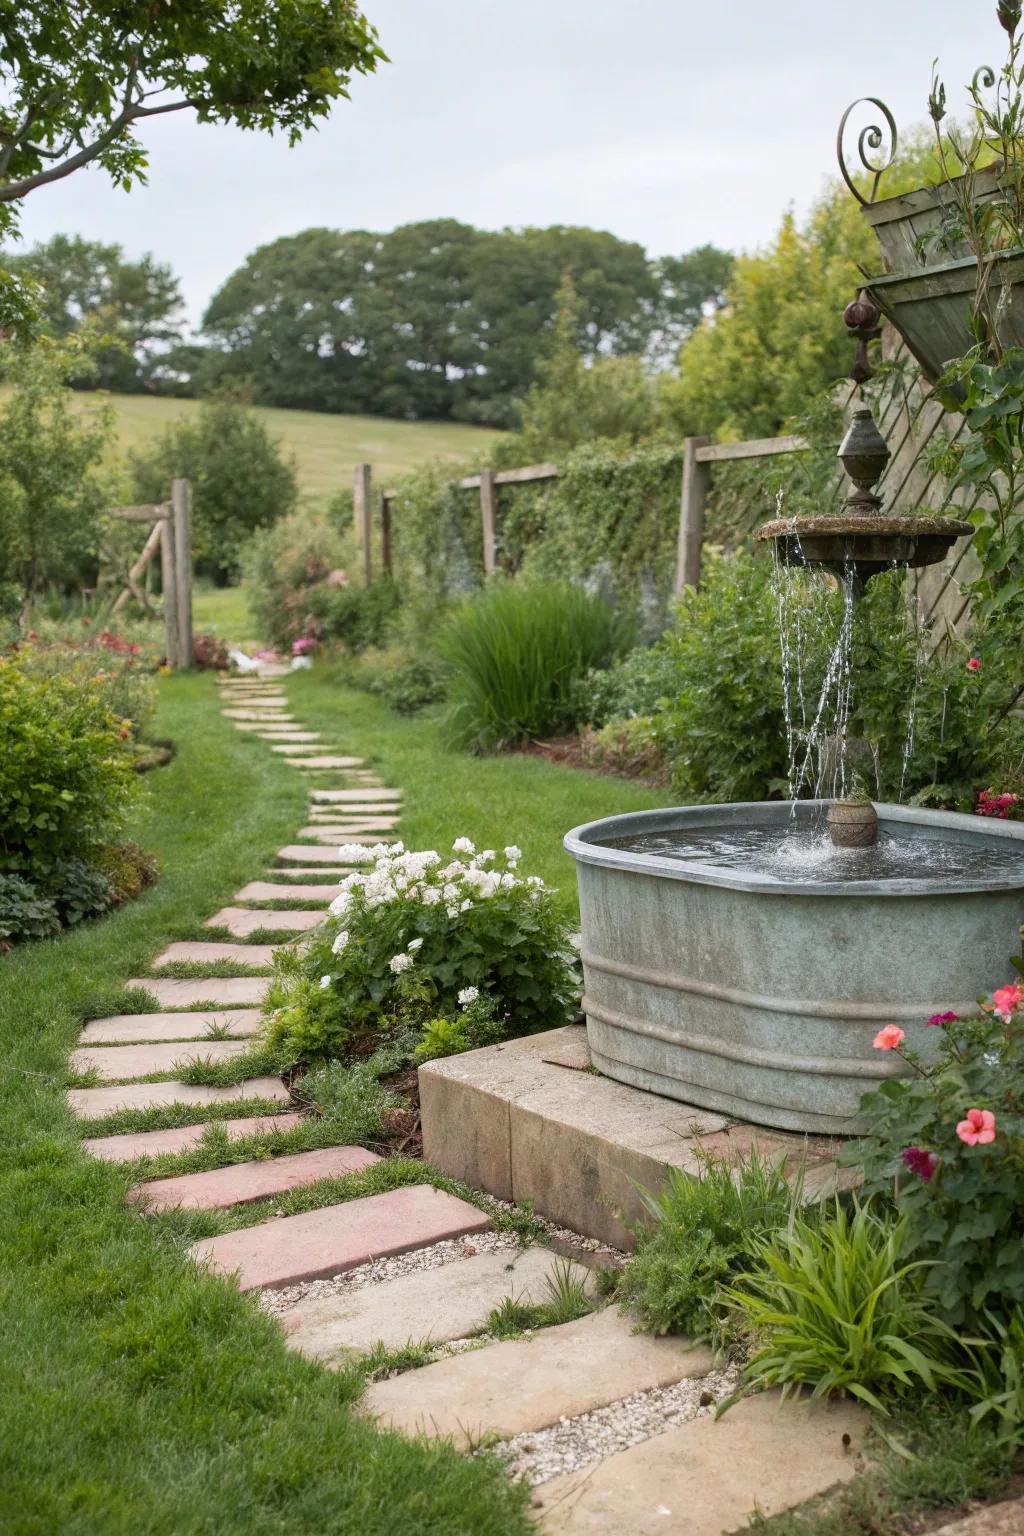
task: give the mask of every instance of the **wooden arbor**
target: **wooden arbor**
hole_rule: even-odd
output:
[[[188,479],[173,479],[170,500],[163,503],[111,508],[111,515],[121,520],[150,524],[151,528],[142,551],[125,576],[125,587],[114,604],[115,613],[133,596],[146,611],[150,605],[138,583],[159,548],[166,640],[166,663],[173,670],[190,668],[193,663],[191,514],[191,494]]]

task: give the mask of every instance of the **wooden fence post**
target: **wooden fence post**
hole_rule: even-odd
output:
[[[371,578],[371,467],[368,463],[355,465],[353,486],[354,518],[357,538],[361,546],[364,578],[368,586]]]
[[[381,564],[383,572],[389,577],[392,573],[392,535],[391,512],[392,498],[386,493],[382,496],[381,507]]]
[[[160,521],[161,537],[161,569],[166,639],[166,665],[174,671],[180,666],[180,639],[178,627],[177,594],[173,518],[165,517]]]
[[[697,586],[700,577],[706,494],[710,474],[709,465],[697,459],[697,450],[711,442],[707,436],[685,438],[677,553],[675,592],[678,597],[685,586]]]
[[[496,490],[496,471],[490,468],[480,470],[480,497],[483,547],[483,560],[485,577],[491,576],[496,569],[495,548],[495,520],[497,495]]]
[[[191,509],[190,485],[188,479],[174,478],[171,489],[178,641],[178,667],[189,668],[193,665],[192,570]]]

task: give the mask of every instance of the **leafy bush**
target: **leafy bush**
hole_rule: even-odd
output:
[[[54,874],[51,884],[51,894],[64,925],[70,927],[82,920],[104,911],[111,904],[111,890],[109,881],[98,867],[80,858],[72,857],[61,861]]]
[[[404,1106],[404,1101],[379,1082],[378,1063],[373,1059],[348,1065],[336,1060],[325,1062],[304,1076],[296,1086],[298,1098],[327,1122],[340,1144],[363,1145],[383,1132],[386,1113]]]
[[[450,695],[454,704],[447,727],[454,742],[473,751],[498,748],[533,738],[550,736],[575,724],[574,685],[591,668],[608,664],[626,640],[625,626],[608,605],[577,587],[561,583],[529,585],[498,583],[454,613],[441,637],[440,649],[452,672]]]
[[[223,582],[238,577],[242,546],[255,531],[275,523],[293,510],[299,495],[294,467],[283,458],[278,444],[255,414],[235,399],[219,398],[201,402],[197,416],[179,420],[150,449],[130,454],[135,497],[142,502],[160,502],[168,497],[172,478],[187,477],[192,485],[193,543],[197,572]]]
[[[307,587],[305,594],[306,620],[304,635],[326,643],[338,645],[351,654],[358,655],[371,646],[379,645],[384,638],[398,603],[396,590],[390,581],[380,580],[368,586],[334,585],[329,579]]]
[[[147,654],[142,645],[104,627],[93,626],[85,615],[71,633],[66,625],[46,626],[40,624],[19,647],[19,662],[26,675],[37,677],[64,676],[78,687],[89,690],[102,700],[108,710],[137,738],[155,711],[156,695],[155,671],[159,658],[154,649]]]
[[[86,858],[111,835],[125,815],[133,790],[132,749],[122,724],[111,714],[97,685],[83,684],[65,675],[33,676],[15,659],[0,658],[0,734],[5,746],[0,758],[0,870],[21,874],[43,889],[56,880],[60,865],[70,857]]]
[[[669,780],[669,769],[659,740],[657,720],[645,716],[619,720],[614,720],[597,731],[589,728],[581,733],[580,743],[583,759],[588,765],[606,772],[633,778],[640,778],[651,784],[666,784]]]
[[[477,987],[470,987],[459,993],[461,1011],[456,1017],[429,1019],[424,1026],[422,1039],[413,1052],[414,1060],[420,1062],[449,1056],[496,1043],[504,1037],[503,1021],[495,1017],[495,1005],[493,997],[480,997]]]
[[[1024,1302],[1024,1273],[1020,1261],[1020,1237],[1024,1219],[1024,993],[1018,985],[998,989],[977,1018],[961,1019],[950,1013],[933,1016],[938,1058],[927,1063],[902,1043],[902,1031],[878,1037],[878,1046],[897,1050],[916,1068],[911,1076],[888,1079],[861,1101],[868,1134],[845,1151],[843,1159],[863,1168],[868,1191],[891,1192],[898,1175],[898,1202],[913,1253],[936,1262],[926,1276],[926,1288],[953,1323],[970,1323],[986,1310],[1007,1316]],[[978,1119],[977,1133],[968,1123]]]
[[[193,661],[196,668],[223,671],[227,671],[230,667],[229,649],[227,643],[217,634],[194,634],[193,641]]]
[[[447,691],[447,672],[442,663],[427,650],[417,654],[407,645],[402,644],[379,649],[369,648],[349,670],[346,677],[354,686],[381,697],[399,714],[413,714],[445,698]]]
[[[351,583],[346,568],[355,552],[351,541],[325,520],[301,513],[254,537],[246,553],[244,565],[252,610],[261,630],[282,651],[290,651],[297,640],[307,637],[341,645],[351,653],[359,653],[382,640],[398,605],[396,590],[388,580],[365,587]]]
[[[61,926],[56,907],[52,901],[39,895],[35,887],[31,883],[17,875],[0,874],[0,948],[6,947],[5,941],[46,938],[59,932]]]
[[[577,682],[574,692],[576,697],[575,712],[580,722],[599,727],[609,722],[653,715],[670,703],[677,684],[677,668],[674,658],[665,646],[637,647],[608,670],[593,669]]]
[[[577,995],[574,959],[566,929],[542,880],[517,874],[518,850],[509,847],[500,858],[489,850],[476,854],[466,838],[453,845],[458,857],[444,864],[437,852],[406,852],[401,843],[376,848],[371,871],[347,876],[324,924],[301,949],[279,954],[267,1002],[269,1047],[286,1061],[312,1061],[329,1057],[358,1058],[382,1041],[407,1041],[413,1051],[425,1025],[439,1017],[456,1017],[472,988],[491,1003],[503,1035],[522,1034],[566,1022]]]
[[[754,1245],[753,1263],[736,1284],[725,1288],[721,1294],[733,1319],[749,1333],[752,1349],[741,1383],[747,1389],[781,1386],[783,1397],[803,1386],[811,1386],[813,1398],[846,1391],[884,1414],[893,1400],[911,1391],[932,1390],[957,1378],[953,1362],[954,1331],[934,1315],[920,1285],[920,1262],[904,1261],[909,1239],[906,1218],[893,1222],[856,1203],[850,1215],[837,1200],[832,1217],[819,1221],[801,1217]]]
[[[719,1158],[703,1157],[696,1176],[670,1168],[664,1190],[659,1195],[644,1194],[644,1203],[652,1223],[639,1229],[637,1247],[622,1273],[615,1293],[622,1304],[635,1311],[645,1328],[657,1334],[680,1332],[700,1339],[714,1335],[720,1310],[719,1287],[751,1267],[756,1242],[789,1222],[800,1200],[802,1176],[788,1182],[782,1162],[771,1163],[755,1152],[735,1166]]]
[[[96,854],[96,865],[106,878],[110,891],[110,905],[117,906],[138,896],[142,891],[156,882],[159,874],[159,866],[156,857],[131,840],[124,840],[101,847]]]

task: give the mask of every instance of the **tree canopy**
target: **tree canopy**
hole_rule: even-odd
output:
[[[116,0],[0,0],[0,236],[10,238],[17,228],[17,204],[30,193],[91,163],[101,166],[116,184],[126,188],[145,177],[147,154],[134,130],[151,117],[191,109],[201,121],[231,123],[246,129],[285,130],[294,143],[344,95],[353,73],[371,73],[383,57],[375,32],[352,0],[176,0],[173,4],[120,3]],[[30,290],[8,272],[0,274],[0,324],[24,325],[32,309]]]
[[[180,341],[179,315],[182,305],[180,286],[170,267],[148,254],[135,261],[126,260],[122,247],[58,234],[26,252],[4,258],[12,273],[29,276],[39,287],[37,303],[42,332],[60,341],[77,334],[91,335],[98,343],[91,348],[89,373],[77,383],[130,393],[148,387],[168,348]]]
[[[447,218],[402,226],[391,232],[308,230],[261,247],[225,282],[208,306],[203,325],[211,346],[198,371],[199,386],[244,380],[255,400],[265,404],[416,417],[446,417],[506,426],[517,420],[518,404],[537,376],[538,365],[552,344],[559,286],[568,274],[576,296],[574,335],[579,356],[588,363],[608,356],[659,354],[687,334],[706,306],[718,304],[732,257],[709,246],[681,257],[650,261],[642,247],[603,231],[567,226],[489,232]]]

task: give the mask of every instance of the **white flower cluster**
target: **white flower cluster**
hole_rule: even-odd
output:
[[[477,853],[470,839],[461,836],[453,843],[453,853],[464,856],[444,864],[437,851],[407,851],[403,843],[379,844],[369,849],[354,845],[341,847],[340,856],[344,863],[371,857],[372,868],[351,873],[341,883],[339,894],[330,904],[330,915],[343,918],[351,909],[358,892],[367,910],[398,900],[429,906],[444,904],[448,918],[453,919],[503,890],[529,889],[534,899],[539,899],[546,887],[539,877],[522,878],[516,873],[522,853],[514,844],[505,848],[501,861],[493,849]],[[412,954],[401,954],[391,958],[391,970],[397,974],[408,969],[413,962]],[[339,933],[334,942],[334,952],[339,954],[348,941],[348,930]],[[417,940],[409,948],[415,953]]]

